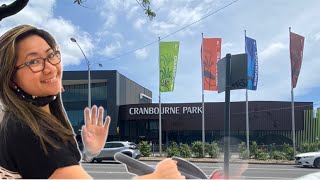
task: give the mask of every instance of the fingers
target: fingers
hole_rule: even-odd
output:
[[[108,131],[110,123],[111,119],[110,116],[107,116],[105,119],[104,127],[106,131],[107,129]]]
[[[86,139],[88,132],[87,134],[87,130],[85,126],[82,126],[81,136],[82,138],[83,143]]]
[[[98,109],[96,105],[94,105],[91,110],[87,107],[84,111],[85,117],[85,123],[88,127],[88,125],[92,125],[105,126],[106,129],[108,129],[111,117],[106,117],[105,122],[106,123],[103,123],[104,109],[101,105]]]
[[[100,106],[98,110],[98,120],[97,125],[99,126],[103,126],[103,114],[104,110],[103,107]]]
[[[97,106],[94,105],[92,108],[91,113],[91,124],[93,125],[97,125]]]
[[[84,112],[85,116],[85,122],[86,126],[91,125],[92,124],[90,116],[90,109],[89,108],[85,108]]]

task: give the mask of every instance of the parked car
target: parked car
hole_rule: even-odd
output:
[[[129,156],[135,159],[139,159],[141,155],[140,151],[135,143],[126,141],[109,141],[111,142],[106,142],[105,146],[102,150],[91,162],[98,161],[96,162],[101,162],[104,160],[114,160],[114,154],[118,152],[120,152]]]
[[[295,156],[295,163],[299,165],[301,165],[305,167],[313,167],[320,168],[320,151],[316,152],[311,152],[299,154]]]

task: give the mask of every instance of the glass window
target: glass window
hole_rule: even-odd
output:
[[[114,143],[113,147],[116,148],[120,147],[124,147],[125,146],[121,143]]]

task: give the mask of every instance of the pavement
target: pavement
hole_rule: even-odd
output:
[[[240,157],[236,154],[232,154],[228,161],[231,163],[237,163],[242,164],[246,163],[247,164],[266,164],[289,165],[294,165],[295,163],[294,161],[282,160],[278,160],[270,159],[263,161],[264,160],[249,159],[249,160],[238,158]],[[223,155],[218,158],[212,158],[208,157],[202,158],[183,158],[190,162],[194,162],[213,163],[223,163],[224,161]],[[164,154],[161,158],[160,155],[154,155],[156,156],[144,157],[140,157],[139,160],[142,161],[160,161],[166,158]]]

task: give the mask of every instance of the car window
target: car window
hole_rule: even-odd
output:
[[[123,147],[125,146],[121,143],[114,143],[113,146],[113,147],[117,148],[115,147]]]
[[[121,143],[109,143],[111,142],[107,143],[109,142],[106,143],[104,148],[116,148],[123,147],[125,146]]]
[[[112,143],[106,143],[104,147],[105,148],[112,148]]]

